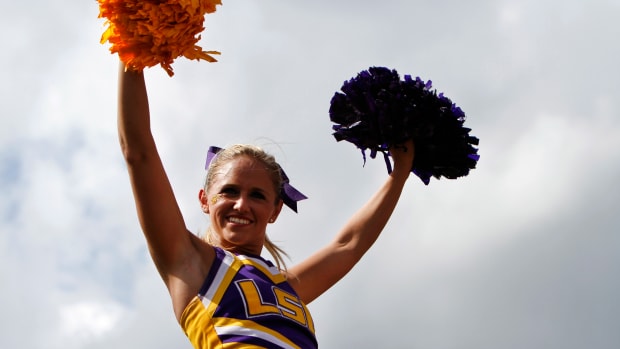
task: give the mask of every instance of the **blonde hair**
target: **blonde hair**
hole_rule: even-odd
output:
[[[248,156],[262,163],[269,174],[273,184],[276,195],[275,205],[282,199],[280,194],[283,183],[283,180],[280,166],[272,155],[269,154],[259,147],[254,145],[244,144],[235,144],[218,152],[208,168],[204,188],[207,191],[219,169],[225,164],[239,156]],[[286,271],[286,264],[283,257],[288,255],[286,252],[271,241],[266,235],[263,247],[273,256],[277,269]],[[219,239],[213,235],[214,231],[209,227],[205,235],[205,239],[210,245],[219,246]]]

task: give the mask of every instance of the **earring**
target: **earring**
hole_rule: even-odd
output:
[[[274,223],[275,221],[275,219],[274,218],[270,218],[269,221],[269,223]]]

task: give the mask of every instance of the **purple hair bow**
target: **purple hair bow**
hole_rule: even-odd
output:
[[[280,193],[282,199],[284,204],[297,213],[297,202],[308,198],[291,185],[288,177],[282,168],[278,165],[279,170],[282,178],[283,184]],[[205,167],[208,171],[209,166],[213,160],[217,155],[217,153],[223,149],[215,146],[210,146],[207,154]]]

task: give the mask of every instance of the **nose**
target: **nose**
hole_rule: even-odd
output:
[[[247,197],[243,195],[239,195],[235,200],[235,202],[233,208],[238,211],[241,212],[248,210],[249,201]]]

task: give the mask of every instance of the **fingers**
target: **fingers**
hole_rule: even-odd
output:
[[[413,161],[415,153],[415,146],[413,141],[414,140],[410,139],[402,143],[392,146],[389,150],[392,158],[394,162],[394,170],[400,168],[403,170],[409,171],[412,169]]]
[[[415,152],[415,146],[412,138],[402,143],[394,145],[388,150],[394,159],[403,157],[406,158],[412,158]]]

